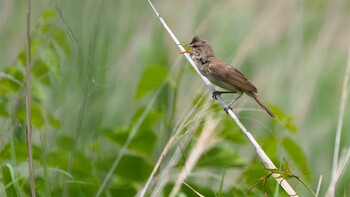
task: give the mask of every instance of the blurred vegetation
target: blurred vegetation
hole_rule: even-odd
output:
[[[220,121],[205,150],[192,171],[187,174],[186,183],[181,186],[178,196],[198,196],[195,191],[207,196],[243,196],[249,192],[248,196],[262,196],[265,192],[270,196],[286,196],[273,179],[268,178],[266,185],[261,183],[254,185],[269,174],[244,136],[216,102],[184,57],[177,55],[178,50],[159,22],[146,1],[78,1],[59,0],[47,1],[37,0],[32,3],[32,70],[31,87],[33,104],[32,111],[36,192],[40,196],[133,196],[140,193],[170,136],[179,131],[175,141],[147,192],[147,196],[168,196],[173,188],[178,177],[208,122],[214,119]],[[323,178],[320,190],[320,197],[325,194],[330,183],[336,126],[349,45],[350,25],[350,2],[345,0],[327,1],[154,1],[155,6],[182,43],[189,42],[194,35],[198,35],[212,43],[217,55],[241,70],[259,89],[260,97],[269,104],[279,120],[273,121],[248,97],[243,97],[233,106],[239,117],[279,168],[292,172],[315,191],[321,174]],[[25,66],[25,1],[15,0],[2,0],[0,4],[0,128],[1,196],[30,196],[25,137],[25,93],[24,88]],[[349,147],[350,137],[350,105],[346,105],[341,149]],[[336,196],[343,196],[350,192],[350,172],[348,167],[337,185]],[[310,192],[294,178],[289,178],[291,183],[300,196],[311,196]]]

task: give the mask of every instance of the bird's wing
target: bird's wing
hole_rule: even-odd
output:
[[[225,63],[220,61],[215,61],[217,62],[213,62],[209,63],[208,68],[211,75],[215,78],[219,80],[221,80],[230,85],[242,90],[243,91],[247,91],[257,93],[257,89],[241,72]]]

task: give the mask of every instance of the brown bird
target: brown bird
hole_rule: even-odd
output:
[[[214,84],[228,91],[217,91],[213,92],[213,98],[224,93],[238,93],[237,97],[232,100],[225,109],[226,112],[234,102],[238,100],[244,93],[253,98],[271,117],[275,117],[271,110],[258,98],[257,93],[257,88],[239,71],[216,57],[210,44],[206,40],[201,40],[198,36],[194,36],[190,44],[184,44],[192,49],[182,53],[189,53],[191,57],[194,61],[197,67],[202,74],[210,81]]]

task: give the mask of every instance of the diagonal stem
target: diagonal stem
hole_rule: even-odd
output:
[[[227,112],[236,123],[241,130],[245,135],[254,147],[259,157],[267,169],[277,169],[276,167],[271,160],[257,142],[251,134],[240,121],[234,113],[229,107],[227,111]],[[185,50],[174,34],[157,11],[153,5],[150,0],[148,0],[148,2],[152,8],[154,12],[160,21],[163,26],[174,41],[181,51],[181,52],[185,52]],[[288,195],[296,197],[298,196],[294,190],[285,179],[281,178],[280,179],[280,174],[273,173],[272,175],[281,187],[285,190]],[[187,53],[184,53],[185,56],[202,79],[204,81],[208,88],[212,93],[216,92],[215,88],[211,85],[210,81],[204,76],[201,74],[194,62]],[[224,108],[226,108],[229,106],[224,101],[220,95],[217,95],[217,99]],[[147,190],[148,184],[147,187],[143,188],[143,190]],[[142,193],[145,194],[145,191]]]

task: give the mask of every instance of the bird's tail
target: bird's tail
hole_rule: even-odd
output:
[[[273,118],[275,118],[275,116],[269,108],[261,101],[255,93],[248,93],[248,95],[252,97],[269,115]]]

